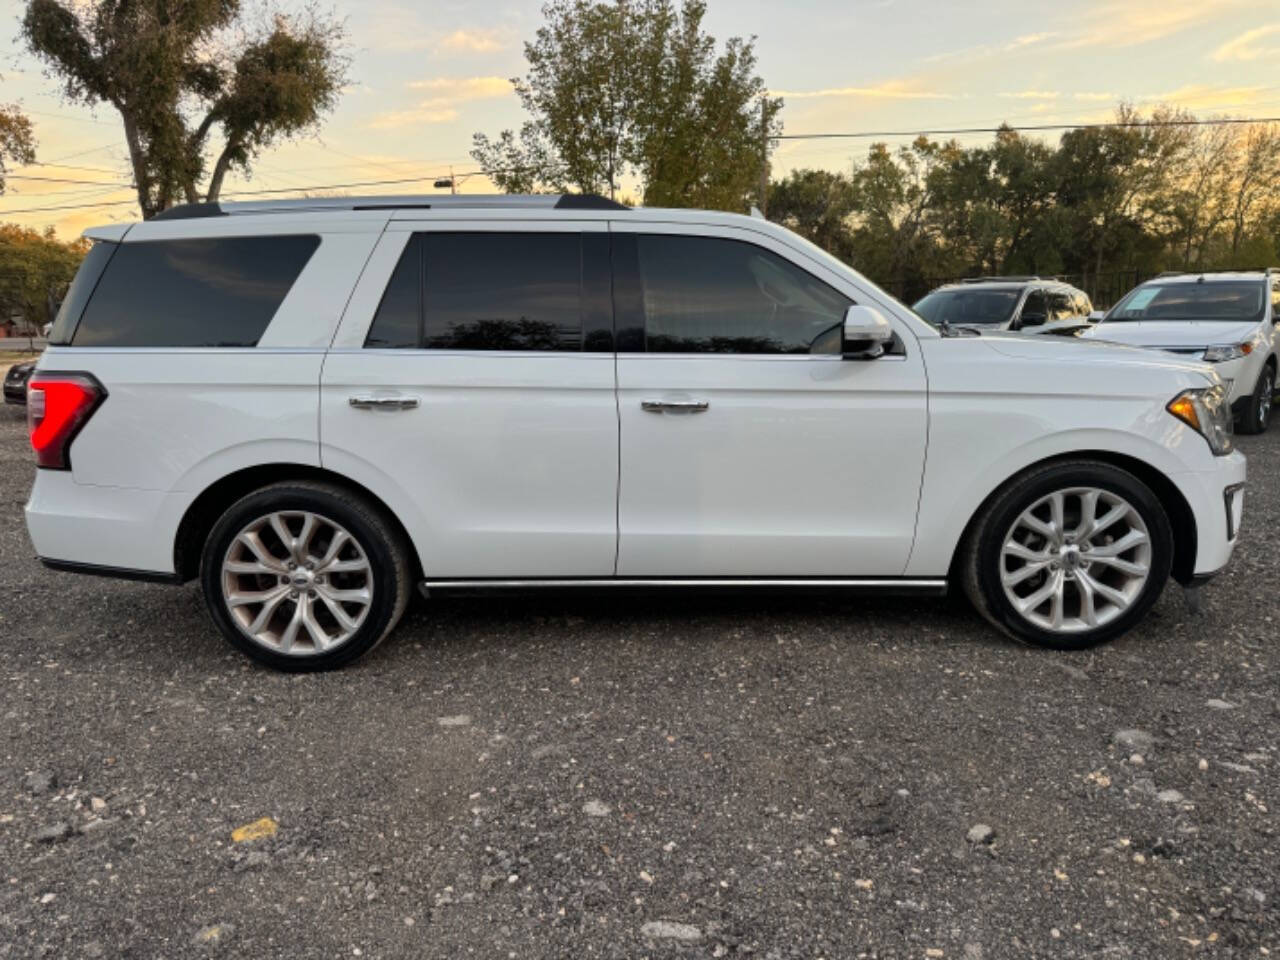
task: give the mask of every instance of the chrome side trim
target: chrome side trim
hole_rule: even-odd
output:
[[[869,578],[624,578],[603,577],[595,578],[460,579],[424,580],[421,585],[426,589],[543,588],[603,587],[801,587],[845,588],[877,590],[945,591],[947,586],[945,578],[912,579],[886,578],[873,579]]]

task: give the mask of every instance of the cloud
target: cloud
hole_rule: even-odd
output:
[[[439,77],[408,82],[409,89],[429,91],[437,97],[454,101],[482,99],[505,95],[513,91],[509,79],[496,76],[480,76],[476,77]]]
[[[1021,51],[1031,47],[1040,45],[1060,35],[1053,31],[1044,31],[1017,36],[1012,40],[1001,43],[984,44],[936,54],[923,58],[924,63],[933,63],[960,61],[974,61]]]
[[[1221,45],[1211,55],[1213,60],[1221,62],[1226,61],[1248,61],[1266,58],[1273,59],[1280,57],[1280,22],[1250,30]],[[1269,37],[1276,37],[1267,44],[1258,44],[1262,40]]]
[[[1217,110],[1250,106],[1265,96],[1275,88],[1260,85],[1252,86],[1217,87],[1200,84],[1191,84],[1147,98],[1142,99],[1147,102],[1158,102],[1172,104],[1192,111]]]
[[[790,100],[841,97],[851,97],[875,99],[899,99],[912,100],[921,99],[952,100],[958,98],[953,94],[917,89],[902,81],[891,81],[870,87],[842,87],[803,91],[771,90],[769,95],[782,97]]]
[[[407,86],[411,89],[429,92],[430,96],[409,109],[384,112],[374,117],[369,125],[376,129],[389,129],[452,122],[458,118],[458,105],[466,102],[505,96],[512,92],[510,80],[495,76],[473,77],[439,77],[409,82]]]
[[[1074,100],[1086,102],[1105,102],[1118,101],[1120,98],[1109,92],[1076,92],[1072,94]]]
[[[1073,49],[1089,46],[1120,48],[1140,45],[1178,33],[1200,24],[1218,22],[1230,11],[1250,4],[1251,0],[1097,0],[1083,11],[1079,17],[1085,29],[1057,45],[1059,49]]]
[[[501,49],[504,45],[500,40],[496,31],[487,29],[459,29],[439,40],[437,45],[439,49],[470,52],[491,52]]]
[[[1001,98],[1023,100],[1050,100],[1059,98],[1062,95],[1056,91],[1048,91],[1027,90],[1016,92],[1002,92],[997,95]]]

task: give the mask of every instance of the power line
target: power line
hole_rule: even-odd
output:
[[[1052,131],[1056,130],[1220,125],[1273,123],[1280,122],[1280,117],[1264,117],[1260,118],[1236,118],[1099,122],[963,128],[905,131],[872,131],[783,134],[769,138],[773,140],[883,138],[977,134],[992,134],[1006,131],[1019,132]]]
[[[134,186],[130,183],[90,180],[61,178],[22,174],[4,174],[5,180],[23,180],[53,183],[100,186],[108,186],[129,187]]]

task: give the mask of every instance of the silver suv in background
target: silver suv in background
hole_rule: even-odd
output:
[[[1075,335],[1088,326],[1094,311],[1089,296],[1083,291],[1064,282],[1032,276],[1015,277],[981,277],[944,285],[936,289],[914,304],[914,310],[936,327],[967,328],[990,331],[1007,330],[1064,335]]]
[[[1133,289],[1085,334],[1094,339],[1161,350],[1210,362],[1229,390],[1228,398],[1239,433],[1262,433],[1270,423],[1277,376],[1276,324],[1280,321],[1280,268],[1259,270],[1200,273],[1166,273]]]

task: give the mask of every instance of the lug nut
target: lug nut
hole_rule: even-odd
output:
[[[322,575],[320,575],[315,578],[315,583],[322,585],[325,583],[325,577]]]
[[[297,590],[291,590],[289,594],[290,598],[294,599],[298,599],[299,594]]]
[[[292,570],[296,569],[297,565],[294,561],[289,561],[287,564],[287,569]]]
[[[315,598],[316,594],[314,590],[308,590],[306,595],[310,598]]]

